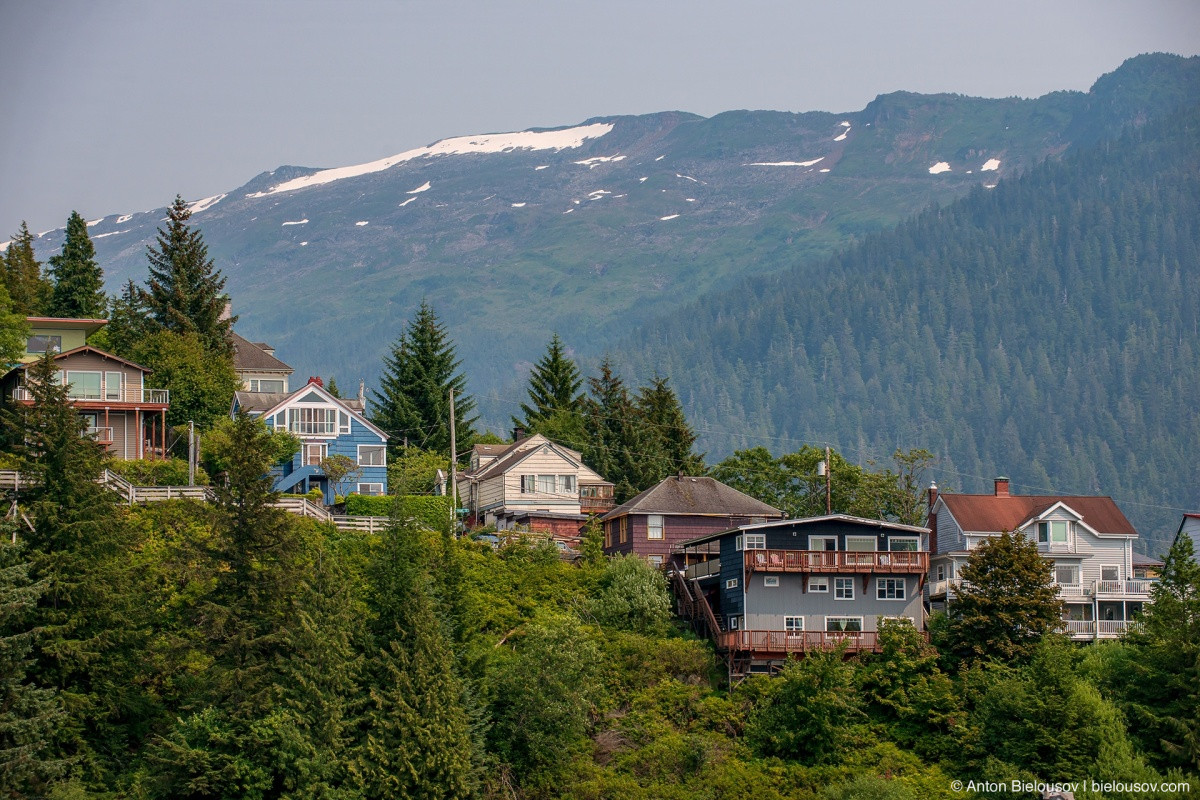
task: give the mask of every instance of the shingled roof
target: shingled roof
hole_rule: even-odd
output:
[[[239,371],[259,371],[292,373],[293,369],[288,365],[264,350],[265,343],[257,343],[251,342],[235,332],[231,332],[231,340],[233,347],[234,368]]]
[[[673,476],[662,481],[609,512],[602,519],[609,519],[632,513],[709,515],[716,516],[766,517],[783,518],[783,512],[710,477]]]
[[[1100,534],[1136,536],[1137,532],[1110,496],[1049,496],[940,494],[939,499],[944,503],[963,530],[967,532],[994,532],[1018,530],[1056,504],[1062,503],[1079,514],[1085,524]]]

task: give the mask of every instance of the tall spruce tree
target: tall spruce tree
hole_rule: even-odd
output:
[[[639,430],[635,423],[635,405],[623,380],[614,370],[611,359],[606,356],[601,363],[599,375],[588,378],[589,396],[584,400],[583,408],[588,444],[583,455],[587,464],[599,474],[614,483],[614,497],[619,504],[637,493],[638,478],[633,467],[640,454]]]
[[[529,379],[528,394],[531,401],[520,406],[524,419],[512,418],[513,424],[534,432],[550,417],[558,413],[577,413],[580,409],[584,399],[580,391],[584,381],[576,364],[566,353],[566,349],[558,334],[554,333],[543,356],[534,366]]]
[[[380,391],[371,393],[371,419],[391,436],[390,445],[393,454],[399,455],[405,440],[411,445],[449,455],[450,446],[449,425],[449,392],[452,387],[455,393],[455,413],[457,441],[460,449],[473,438],[476,417],[471,415],[476,402],[465,394],[466,377],[459,371],[461,362],[456,356],[455,348],[430,305],[423,300],[416,315],[385,358]]]
[[[106,308],[106,298],[102,290],[102,272],[95,259],[95,251],[87,231],[87,222],[74,210],[68,220],[62,252],[50,258],[50,270],[54,283],[48,310],[49,316],[73,318],[103,318]]]
[[[37,261],[32,243],[34,238],[23,220],[18,233],[12,237],[9,246],[0,262],[3,267],[3,279],[12,301],[14,312],[27,316],[38,316],[45,313],[54,287],[42,273],[41,264]]]
[[[168,225],[158,229],[155,247],[146,247],[150,273],[143,301],[150,318],[161,328],[176,333],[197,333],[208,352],[229,355],[231,351],[230,331],[237,317],[222,319],[226,301],[223,291],[226,280],[215,267],[199,230],[188,226],[192,211],[179,194],[168,211]]]
[[[670,475],[681,472],[688,475],[699,475],[705,471],[703,456],[693,452],[696,434],[688,422],[677,396],[665,377],[656,374],[650,384],[640,389],[635,404],[638,411],[638,421],[643,430],[643,457],[638,463],[640,470],[639,487],[645,489]]]

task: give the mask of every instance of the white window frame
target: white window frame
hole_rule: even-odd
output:
[[[577,485],[576,476],[572,474],[561,474],[557,476],[557,491],[561,494],[575,494],[577,491]]]
[[[303,461],[302,466],[317,466],[328,457],[328,444],[324,442],[305,442],[302,447]],[[310,448],[318,448],[318,457],[315,462],[311,460]]]
[[[347,435],[351,433],[352,426],[351,415],[344,410],[338,409],[337,412],[338,435]]]
[[[738,588],[739,582],[738,578],[733,578],[725,580],[725,589],[730,590]]]
[[[768,575],[764,576],[763,585],[768,588],[778,588],[780,585],[780,580],[778,575]]]
[[[379,496],[383,495],[383,483],[376,482],[357,483],[357,493],[361,495],[372,495]]]
[[[536,493],[536,475],[531,474],[519,475],[521,486],[521,494]]]
[[[810,550],[823,551],[837,551],[837,536],[810,536],[808,541]],[[814,547],[814,543],[825,543],[832,542],[832,547]]]
[[[874,552],[878,551],[878,537],[874,536],[857,536],[847,535],[845,547],[846,552]],[[858,548],[850,546],[852,542],[863,543],[869,542],[871,546],[865,549]]]
[[[263,379],[253,378],[248,380],[248,391],[256,393],[283,393],[286,388],[286,381],[279,379]],[[263,388],[264,383],[277,385],[277,388]]]
[[[656,554],[652,554],[647,556],[648,563],[654,568],[659,569],[663,566],[664,556]]]
[[[936,564],[935,567],[935,580],[941,581],[946,579],[946,565],[942,564]]]
[[[886,601],[907,601],[907,583],[904,578],[886,577],[878,577],[876,580],[876,599]]]
[[[1043,520],[1036,523],[1038,543],[1047,545],[1066,544],[1070,543],[1071,529],[1071,522],[1067,520],[1053,520]],[[1061,539],[1056,538],[1056,532],[1061,525]]]
[[[877,618],[877,629],[881,628],[883,622],[890,620],[907,622],[915,627],[916,626],[916,622],[914,618],[910,616],[898,615],[879,615]]]
[[[833,582],[834,596],[835,601],[853,601],[855,598],[854,581],[854,577],[835,577]],[[848,588],[848,596],[845,595]]]
[[[1078,586],[1080,583],[1080,577],[1081,571],[1079,566],[1074,564],[1054,564],[1054,580],[1056,584],[1068,586]],[[1073,574],[1074,580],[1068,581],[1062,581],[1059,577],[1059,570],[1069,571]]]
[[[664,515],[651,514],[647,516],[647,539],[652,540],[662,540],[664,537]]]
[[[745,533],[743,544],[745,550],[766,550],[766,535],[763,533]]]
[[[735,551],[743,551],[743,540],[744,538],[742,534],[738,534],[734,540],[735,547]]]
[[[338,429],[338,409],[325,405],[296,405],[287,409],[289,432],[302,436],[313,436],[336,437]]]
[[[920,538],[915,536],[893,536],[888,538],[888,550],[891,552],[920,552]],[[911,549],[906,548],[901,550],[894,545],[898,543],[912,544]]]
[[[71,370],[65,371],[65,382],[68,387],[68,397],[73,400],[100,400],[104,397],[103,378],[103,371],[93,370]],[[84,376],[82,375],[95,376],[97,392],[95,396],[78,394],[75,393],[72,386],[72,381],[75,376]]]
[[[830,593],[829,577],[825,576],[810,576],[807,580],[807,591],[810,593]]]
[[[800,636],[804,631],[804,616],[784,616],[784,631],[789,636]]]
[[[1100,581],[1108,581],[1117,582],[1121,580],[1121,570],[1120,565],[1108,564],[1102,564],[1100,567]],[[1105,571],[1110,569],[1116,571],[1116,577],[1111,578],[1105,577]]]
[[[731,616],[728,618],[729,626],[730,630],[738,630],[740,627],[740,616]]]
[[[357,447],[357,457],[356,462],[359,466],[386,467],[387,461],[386,445],[382,444],[359,444]],[[363,457],[363,452],[364,448],[382,451],[382,462],[377,464],[364,462]]]
[[[547,475],[539,473],[536,477],[536,492],[542,494],[554,494],[556,491],[556,476],[552,474]]]
[[[829,615],[824,617],[825,624],[824,629],[826,633],[853,634],[862,634],[864,618],[861,616],[851,616]],[[829,625],[831,620],[845,620],[849,622],[854,621],[858,623],[858,630],[830,630]]]
[[[105,400],[114,401],[122,401],[123,395],[124,373],[120,371],[105,371],[104,378],[103,394]],[[115,375],[115,381],[112,379]]]

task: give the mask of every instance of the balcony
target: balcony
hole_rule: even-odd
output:
[[[127,387],[119,391],[100,393],[70,391],[67,398],[76,403],[93,403],[98,404],[117,403],[147,405],[169,405],[169,389],[146,389]],[[14,399],[18,401],[33,402],[33,397],[27,386],[19,386],[14,389]]]
[[[929,571],[929,556],[928,552],[904,551],[824,551],[802,550],[746,550],[744,554],[746,572],[851,573],[924,574]]]
[[[604,514],[616,507],[613,495],[613,487],[609,485],[579,485],[579,501],[581,508],[581,513],[588,514]]]
[[[748,653],[764,658],[782,658],[789,654],[832,650],[845,643],[848,652],[879,652],[878,632],[832,632],[810,631],[797,632],[750,630],[723,631],[717,638],[718,649]],[[922,632],[923,637],[928,641],[928,632]]]
[[[1110,581],[1102,580],[1095,582],[1094,593],[1097,598],[1149,600],[1151,589],[1155,582],[1154,580],[1138,579],[1125,581],[1115,580]]]
[[[1072,640],[1116,639],[1122,636],[1137,623],[1132,620],[1063,620],[1063,630]]]

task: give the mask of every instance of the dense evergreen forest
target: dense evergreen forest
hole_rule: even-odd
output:
[[[1164,552],[1184,510],[1200,508],[1193,462],[1200,447],[1196,392],[1200,377],[1200,114],[1194,109],[1174,117],[1155,119],[1115,140],[1043,165],[946,207],[934,207],[889,232],[874,235],[827,262],[799,264],[783,274],[744,281],[637,332],[622,346],[620,364],[636,375],[670,374],[705,449],[718,454],[759,444],[784,453],[803,443],[832,443],[850,458],[883,460],[897,448],[924,447],[938,456],[931,472],[942,487],[981,492],[994,475],[1008,475],[1022,493],[1103,494],[1114,496],[1155,555]]]

